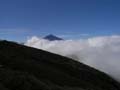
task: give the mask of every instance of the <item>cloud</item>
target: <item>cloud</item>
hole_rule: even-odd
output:
[[[21,34],[26,33],[30,30],[26,29],[14,29],[16,28],[10,29],[4,28],[0,28],[0,34],[8,34],[6,35],[11,34]]]
[[[27,41],[25,45],[41,49],[45,50],[62,55],[69,57],[70,57],[84,63],[102,71],[105,72],[110,75],[114,77],[115,79],[120,80],[120,59],[120,36],[118,35],[114,35],[112,36],[108,36],[94,37],[86,39],[74,40],[55,41],[51,41],[45,40],[41,38],[34,36],[28,40]]]
[[[65,33],[67,34],[57,35],[58,36],[64,38],[73,38],[73,34],[75,34],[74,38],[85,38],[91,36],[90,34],[85,33],[81,34],[75,33]]]

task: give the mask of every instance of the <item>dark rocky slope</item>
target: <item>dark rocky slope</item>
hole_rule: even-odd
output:
[[[120,90],[120,84],[111,78],[107,75],[86,65],[83,64],[68,58],[54,54],[41,50],[36,49],[34,48],[28,47],[11,42],[5,41],[0,41],[0,90]]]

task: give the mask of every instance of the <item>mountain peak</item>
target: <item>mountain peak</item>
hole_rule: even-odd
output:
[[[50,41],[60,40],[64,40],[63,39],[56,36],[52,34],[50,34],[44,37],[44,39],[46,39]]]

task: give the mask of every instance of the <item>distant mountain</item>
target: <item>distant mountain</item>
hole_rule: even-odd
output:
[[[116,81],[104,73],[97,70],[88,66],[71,59],[61,56],[45,51],[29,47],[15,43],[6,41],[0,41],[0,90],[120,90],[120,84]]]
[[[63,39],[51,34],[48,35],[43,38],[46,39],[50,41],[60,40],[64,40]]]

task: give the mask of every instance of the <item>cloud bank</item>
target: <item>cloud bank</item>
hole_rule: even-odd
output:
[[[107,36],[95,37],[86,39],[74,40],[54,41],[50,41],[34,36],[28,40],[27,41],[25,44],[25,45],[41,49],[49,51],[55,53],[72,58],[77,60],[81,62],[91,66],[104,72],[105,72],[113,77],[118,80],[120,80],[120,47],[120,36],[115,35],[113,36]]]

